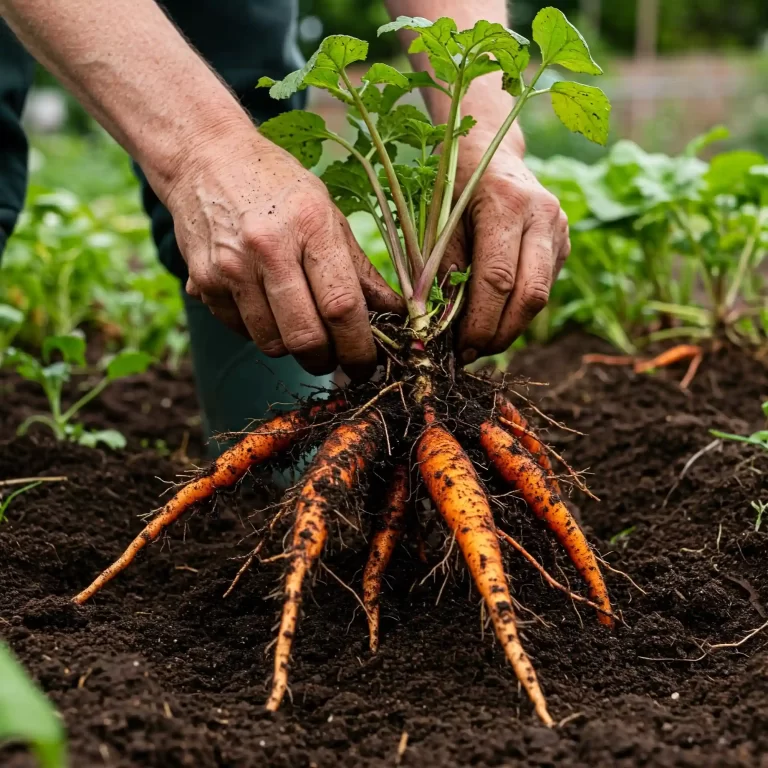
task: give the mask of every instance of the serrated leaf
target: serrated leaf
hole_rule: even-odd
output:
[[[461,119],[457,128],[454,133],[454,136],[467,136],[471,130],[477,123],[476,119],[469,115],[464,115]]]
[[[267,77],[260,78],[256,87],[270,87],[270,97],[278,100],[290,98],[293,94],[310,86],[326,89],[346,103],[349,99],[348,94],[339,87],[339,76],[348,65],[366,59],[369,43],[354,37],[343,35],[335,35],[324,39],[318,49],[309,59],[302,68],[288,74],[283,80],[277,81]]]
[[[413,73],[404,73],[408,83],[408,87],[401,87],[390,84],[386,85],[381,95],[381,100],[378,111],[381,115],[390,111],[401,97],[415,89],[428,87],[437,89],[446,92],[444,87],[439,84],[428,72],[415,72]]]
[[[274,143],[286,150],[299,160],[305,168],[312,168],[318,163],[322,155],[322,142],[329,137],[324,119],[317,114],[301,110],[293,110],[279,115],[261,124],[259,128],[261,134]]]
[[[337,161],[329,165],[321,177],[338,208],[347,216],[356,211],[370,211],[370,202],[371,188],[366,174],[360,164],[351,159],[346,161]]]
[[[417,31],[423,28],[427,28],[432,26],[433,22],[423,17],[411,17],[401,15],[394,20],[386,24],[379,27],[377,31],[377,36],[390,32],[406,29]]]
[[[429,296],[429,301],[432,302],[443,304],[445,303],[445,299],[441,287],[435,282],[430,289]]]
[[[508,73],[504,73],[502,77],[502,89],[515,97],[520,96],[522,92],[522,79],[519,75],[517,76]]]
[[[381,63],[374,63],[367,72],[361,79],[371,84],[390,84],[400,88],[406,89],[410,88],[410,83],[406,75],[389,65]]]
[[[416,107],[408,104],[398,106],[389,112],[379,116],[377,123],[378,132],[385,143],[399,141],[418,147],[422,146],[415,137],[414,130],[409,125],[409,121],[422,122],[431,130],[432,126],[427,115]]]
[[[575,72],[594,75],[602,75],[602,70],[593,59],[588,46],[582,35],[559,9],[548,7],[538,12],[533,23],[533,36],[541,51],[545,65],[558,65]]]
[[[551,97],[553,109],[560,120],[569,130],[579,133],[594,142],[604,146],[607,142],[609,129],[609,119],[611,108],[610,102],[604,93],[598,88],[571,82],[556,82],[551,87]]]
[[[75,334],[70,335],[52,336],[45,339],[42,346],[42,357],[45,362],[49,362],[52,351],[59,351],[65,363],[73,365],[85,366],[85,356],[86,342],[82,336]]]
[[[519,79],[530,61],[529,44],[528,40],[500,24],[481,20],[471,29],[455,34],[454,38],[465,51],[470,51],[478,57],[468,68],[465,74],[465,79],[467,83],[477,77],[500,68],[508,75]],[[494,67],[487,54],[494,55],[498,66]]]
[[[109,361],[106,367],[107,377],[112,381],[118,379],[143,373],[147,370],[153,361],[153,357],[142,351],[125,350],[119,353]]]
[[[530,41],[526,38],[500,24],[479,19],[472,28],[456,33],[453,38],[467,51],[472,50],[477,47],[480,52],[491,50],[485,46],[489,44],[493,45],[495,40],[508,37],[512,39],[521,47],[529,45]]]
[[[418,36],[413,42],[408,51],[412,53],[426,52],[437,78],[451,84],[455,79],[458,69],[452,57],[459,52],[458,46],[453,38],[453,34],[457,31],[456,23],[448,17],[442,17],[433,22],[421,17],[411,17],[401,16],[394,21],[379,28],[379,34],[406,29],[417,32]]]

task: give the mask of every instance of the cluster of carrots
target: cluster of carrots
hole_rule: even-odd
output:
[[[499,642],[542,722],[553,725],[535,670],[519,639],[512,599],[504,568],[500,539],[515,542],[496,526],[486,492],[471,461],[459,442],[440,422],[428,398],[417,397],[424,415],[424,428],[415,446],[416,465],[424,486],[462,553],[470,573],[488,609]],[[277,710],[287,689],[289,664],[306,576],[320,558],[328,536],[327,520],[337,500],[352,495],[388,440],[384,419],[375,408],[361,416],[359,411],[335,425],[318,450],[297,491],[294,506],[295,519],[288,561],[281,621],[276,644],[272,689],[266,707]],[[592,549],[563,500],[547,452],[516,407],[506,397],[496,395],[498,420],[489,418],[479,428],[478,441],[499,476],[519,491],[534,514],[548,526],[570,557],[589,589],[590,601],[601,623],[612,627],[614,620],[607,589]],[[303,410],[279,415],[254,430],[215,462],[207,474],[183,486],[136,538],[121,557],[73,600],[81,605],[132,562],[137,553],[193,505],[238,482],[250,468],[288,449],[308,433],[318,419],[345,409],[344,401],[334,400]],[[369,623],[371,651],[376,651],[379,643],[379,605],[383,576],[404,531],[411,497],[409,466],[397,463],[393,470],[379,529],[374,533],[363,577],[363,602]]]

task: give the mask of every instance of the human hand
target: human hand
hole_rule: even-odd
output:
[[[203,301],[217,318],[232,328],[250,336],[265,355],[276,357],[292,354],[307,371],[317,375],[330,373],[339,363],[352,380],[370,376],[377,357],[368,317],[368,311],[403,312],[402,299],[387,286],[355,241],[347,221],[332,202],[321,180],[303,168],[293,157],[258,134],[250,125],[230,130],[225,130],[193,158],[185,160],[165,199],[174,220],[177,241],[190,271],[187,292]]]
[[[500,148],[478,185],[464,217],[464,226],[459,229],[446,255],[444,270],[454,264],[463,271],[471,260],[472,272],[468,287],[468,299],[458,338],[458,350],[463,363],[471,363],[479,356],[501,353],[523,332],[532,320],[546,305],[552,285],[570,252],[568,221],[556,197],[545,189],[526,166],[517,147]],[[455,194],[460,193],[478,163],[491,137],[471,134],[462,141]]]

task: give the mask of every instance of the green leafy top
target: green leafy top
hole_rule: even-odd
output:
[[[571,24],[563,13],[555,8],[549,7],[541,10],[533,21],[533,36],[541,51],[542,57],[545,65],[558,65],[574,72],[600,76],[603,71],[592,58],[588,45],[579,31]]]

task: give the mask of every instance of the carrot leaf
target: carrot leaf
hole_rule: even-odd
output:
[[[605,94],[598,88],[571,82],[556,82],[551,87],[551,98],[553,108],[557,116],[568,129],[574,132],[579,133],[597,144],[603,145],[607,143],[609,128],[610,102]]]
[[[533,21],[533,36],[540,49],[545,66],[559,65],[573,72],[595,75],[602,75],[602,70],[593,59],[588,46],[580,32],[572,25],[561,11],[551,6],[541,10]]]

